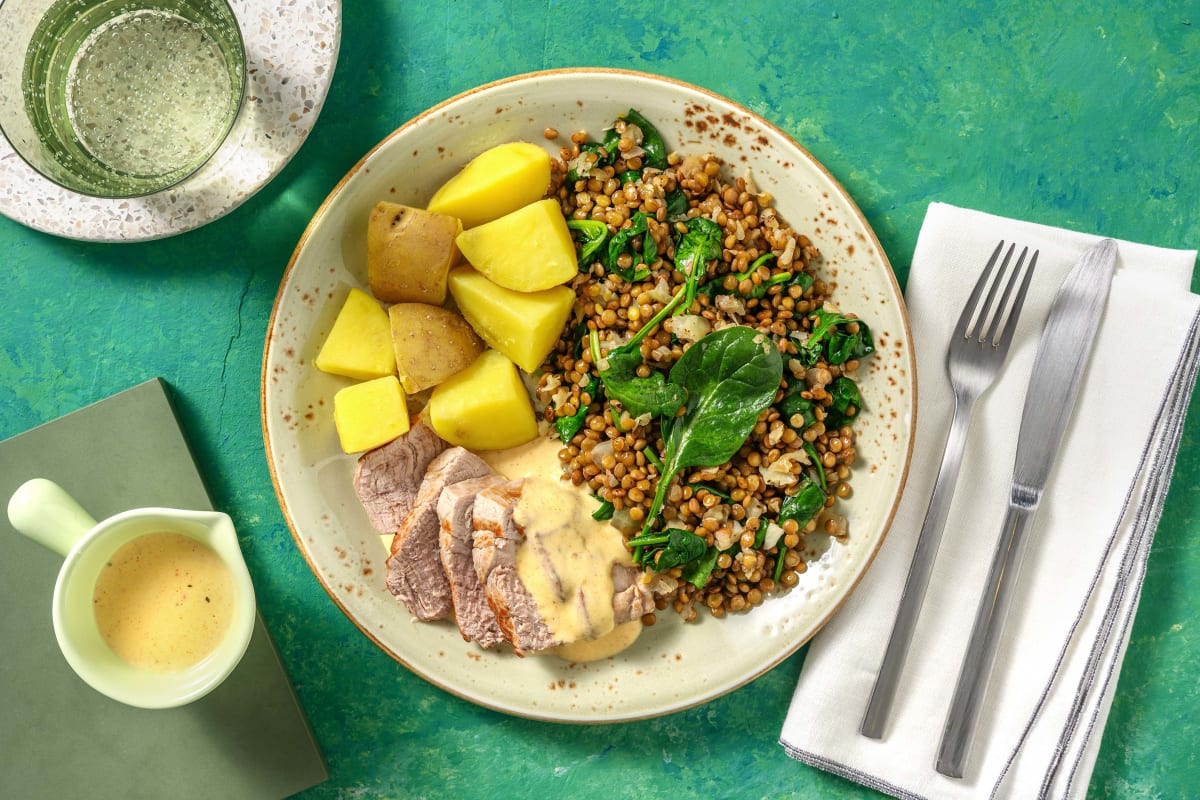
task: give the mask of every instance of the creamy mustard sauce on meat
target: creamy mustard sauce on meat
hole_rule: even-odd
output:
[[[632,560],[619,532],[612,525],[593,520],[584,493],[555,479],[535,476],[526,478],[520,500],[514,510],[513,519],[523,530],[526,538],[517,552],[517,573],[535,601],[548,627],[561,640],[579,645],[558,648],[559,656],[578,661],[607,657],[629,645],[637,636],[632,626],[622,626],[621,635],[601,641],[616,629],[613,607],[614,587],[612,573],[614,565],[632,565]],[[592,647],[581,643],[593,639]],[[635,619],[636,629],[643,627]]]

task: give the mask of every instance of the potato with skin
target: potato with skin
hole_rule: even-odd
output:
[[[543,197],[550,186],[550,156],[542,147],[526,142],[510,142],[493,147],[478,155],[436,192],[427,207],[430,211],[455,217],[461,220],[465,230],[495,219]]]
[[[367,262],[368,282],[374,296],[384,303],[417,302],[441,305],[446,298],[446,277],[449,269],[460,260],[455,239],[462,229],[458,218],[385,201],[377,204],[372,210],[368,220],[367,237]]]
[[[490,349],[484,351],[471,366],[440,384],[433,392],[427,407],[428,418],[435,432],[447,442],[476,451],[505,449],[532,441],[538,434],[537,421],[530,396],[514,364],[500,352]]]
[[[388,313],[397,374],[405,391],[411,394],[436,385],[471,365],[485,348],[483,342],[462,316],[446,308],[420,303],[397,303],[388,308]]]
[[[465,230],[456,239],[457,247],[469,263],[498,285],[517,291],[530,292],[545,290],[570,280],[578,273],[577,258],[573,241],[557,199],[545,199],[527,205],[488,223]]]
[[[367,380],[394,374],[395,364],[388,314],[378,302],[362,290],[351,288],[315,361],[317,368],[327,373],[349,377],[359,380]]]
[[[567,286],[558,286],[538,292],[519,292],[499,286],[470,266],[461,266],[452,270],[448,279],[449,291],[463,317],[487,344],[504,354],[526,372],[532,373],[539,367],[556,344],[575,302],[575,292]]]
[[[390,442],[411,429],[405,393],[394,375],[384,377],[347,386],[335,393],[333,401],[334,422],[343,451],[349,454],[366,451]]]

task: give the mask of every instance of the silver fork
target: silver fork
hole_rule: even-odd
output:
[[[875,739],[882,738],[925,594],[959,474],[969,424],[975,402],[992,385],[1006,358],[1016,325],[1038,257],[1038,251],[1034,251],[1021,278],[1028,248],[1023,248],[1012,270],[1008,271],[1016,245],[1010,245],[994,281],[988,284],[1004,246],[1002,240],[993,252],[964,307],[950,342],[946,365],[955,400],[954,412],[940,467],[906,580],[894,625],[860,730],[863,735]],[[995,299],[1003,283],[1003,292],[997,304]]]

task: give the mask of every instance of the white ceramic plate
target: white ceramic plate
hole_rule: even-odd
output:
[[[910,457],[915,403],[914,363],[904,305],[887,259],[857,207],[819,163],[781,131],[744,108],[701,89],[650,75],[610,70],[566,70],[531,74],[494,83],[451,99],[405,124],[371,151],[332,192],[303,235],[279,291],[268,331],[263,371],[263,422],[268,458],[283,511],[305,557],[332,598],[367,636],[414,672],[450,692],[488,707],[527,717],[570,722],[603,722],[655,716],[699,704],[747,683],[796,651],[832,616],[861,577],[881,543],[899,501]],[[351,487],[355,459],[340,452],[332,419],[332,395],[349,381],[318,372],[312,363],[350,286],[365,288],[365,227],[369,209],[381,198],[419,206],[469,159],[491,145],[513,140],[537,142],[558,153],[542,132],[551,125],[563,135],[585,129],[595,136],[632,105],[658,126],[669,146],[681,152],[709,150],[722,156],[737,174],[749,169],[759,187],[772,193],[784,218],[819,244],[838,304],[870,321],[879,349],[860,373],[865,409],[857,424],[859,461],[853,478],[854,496],[847,506],[851,534],[844,543],[825,539],[799,586],[747,614],[716,620],[702,613],[698,622],[685,625],[668,611],[625,653],[604,661],[573,666],[554,657],[517,658],[508,652],[486,652],[464,642],[452,623],[415,623],[385,588],[384,551]]]
[[[50,181],[25,163],[0,132],[0,213],[35,230],[72,239],[115,242],[158,239],[189,231],[221,217],[241,205],[279,173],[303,144],[320,114],[334,71],[340,42],[341,0],[230,0],[242,30],[247,56],[246,99],[231,132],[213,157],[194,174],[177,185],[147,196],[132,198],[95,198],[70,191]]]

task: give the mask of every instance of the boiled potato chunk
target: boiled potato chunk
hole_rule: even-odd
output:
[[[526,142],[512,142],[499,145],[485,151],[470,162],[436,192],[426,208],[432,212],[449,215],[460,219],[464,228],[471,228],[498,218],[544,196],[549,188],[550,178],[550,156],[542,147]]]
[[[502,353],[527,372],[532,373],[541,365],[559,338],[573,307],[576,293],[567,286],[559,286],[537,292],[519,292],[499,286],[471,267],[463,266],[452,270],[448,279],[449,291],[463,316],[486,343]]]
[[[397,303],[388,308],[397,374],[404,390],[410,394],[434,386],[473,363],[484,348],[483,342],[461,315],[442,307],[418,303]]]
[[[430,423],[437,434],[450,443],[473,450],[495,450],[518,446],[534,439],[538,433],[537,422],[531,399],[513,362],[497,350],[484,351],[470,367],[440,384],[433,392],[427,407]]]
[[[392,375],[344,387],[334,395],[334,421],[342,448],[347,454],[369,450],[392,441],[409,430],[410,424],[405,393],[396,377]]]
[[[454,217],[388,202],[379,202],[369,216],[367,234],[367,257],[368,281],[374,296],[384,303],[407,302],[422,302],[438,306],[446,300],[446,274],[459,257],[455,239],[461,228],[459,220]]]
[[[558,203],[555,199],[545,199],[525,206],[493,221],[464,231],[456,238],[456,244],[469,263],[494,282],[506,288],[524,292],[541,291],[566,282],[577,274],[577,259],[572,238]]]
[[[367,293],[352,287],[315,361],[316,366],[324,372],[350,377],[359,380],[368,380],[394,374],[395,368],[392,341],[387,311]]]

